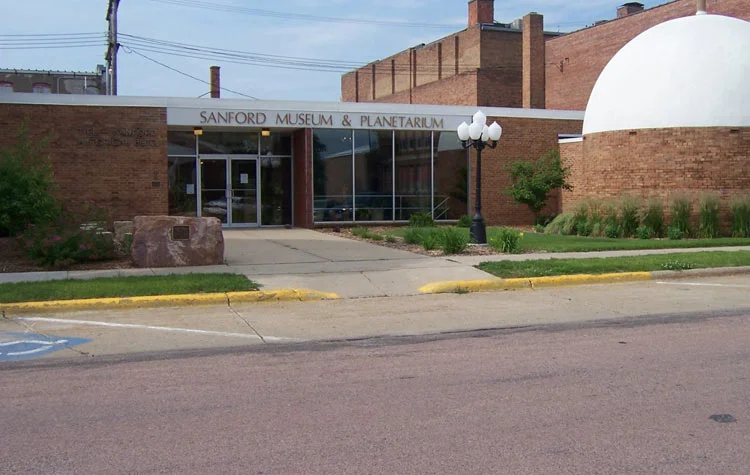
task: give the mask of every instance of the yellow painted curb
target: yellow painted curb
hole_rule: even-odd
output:
[[[337,294],[318,291],[307,289],[278,289],[280,290],[239,292],[231,292],[226,294],[230,303],[244,303],[255,302],[278,301],[308,301],[331,300],[336,300],[340,298]]]
[[[580,274],[560,276],[504,279],[497,278],[493,279],[477,280],[447,281],[430,283],[418,289],[421,293],[444,293],[477,292],[500,290],[506,290],[529,289],[545,287],[608,283],[641,281],[652,280],[652,272],[631,272],[627,273],[615,273],[594,275],[590,274]]]
[[[308,301],[332,299],[339,299],[339,295],[305,289],[281,289],[279,290],[219,293],[149,296],[118,298],[107,298],[16,303],[0,304],[0,310],[10,314],[21,314],[51,312],[64,312],[106,309],[121,309],[146,307],[190,306],[199,305],[226,304],[244,302],[301,301]]]

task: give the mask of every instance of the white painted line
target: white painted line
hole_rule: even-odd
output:
[[[655,281],[656,284],[666,285],[683,286],[694,286],[717,287],[740,288],[749,288],[750,285],[721,284],[705,283],[689,283],[673,282]]]
[[[32,350],[17,352],[10,352],[6,354],[9,356],[16,356],[32,354],[41,352],[46,351],[53,347],[55,345],[49,345],[47,346],[43,346]]]
[[[150,330],[180,333],[221,336],[262,340],[258,335],[242,333],[234,333],[204,330],[189,329],[165,327],[131,324],[125,324],[105,322],[61,319],[37,317],[23,317],[16,320],[32,322],[63,323],[79,325],[86,325],[107,327],[116,328],[124,328]]]
[[[14,341],[0,343],[0,346],[8,346],[27,343],[28,344],[35,344],[48,345],[63,344],[68,342],[68,340],[58,340],[53,342],[44,340],[18,340]]]

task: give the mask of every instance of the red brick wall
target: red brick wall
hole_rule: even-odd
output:
[[[568,178],[568,183],[572,186],[572,191],[562,190],[560,200],[560,209],[574,209],[576,200],[585,193],[586,188],[585,172],[583,158],[583,141],[581,141],[562,143],[559,144],[560,155],[563,165],[570,168],[570,174]]]
[[[294,227],[310,228],[313,227],[313,207],[312,199],[313,195],[312,170],[312,129],[302,129],[293,132],[293,150],[294,188],[293,205]]]
[[[478,23],[494,23],[494,0],[470,0],[468,6],[468,26],[470,27]]]
[[[723,127],[704,128],[649,129],[634,131],[607,132],[588,135],[584,138],[580,165],[576,166],[574,184],[578,185],[573,191],[565,194],[563,208],[565,212],[571,212],[579,201],[590,199],[617,199],[626,193],[643,198],[659,198],[666,204],[674,194],[687,194],[696,200],[703,191],[714,191],[719,193],[725,206],[724,224],[727,220],[726,205],[733,196],[747,194],[750,189],[750,168],[747,161],[750,156],[750,128],[731,129]],[[564,147],[565,156],[576,160],[572,147]]]
[[[507,189],[510,185],[510,176],[508,168],[513,162],[521,160],[535,161],[550,150],[558,148],[558,134],[576,134],[581,132],[583,121],[538,119],[506,118],[488,118],[488,124],[495,120],[503,126],[503,134],[496,149],[486,148],[482,155],[482,202],[483,206],[482,213],[488,225],[524,225],[533,224],[534,216],[527,206],[518,204],[507,194]],[[471,149],[472,170],[470,180],[470,198],[472,209],[475,195],[476,169],[476,151]],[[541,212],[544,214],[559,213],[559,192],[553,192],[547,207]]]
[[[629,41],[642,32],[658,24],[671,19],[692,15],[696,12],[696,0],[679,0],[597,26],[550,39],[546,43],[546,109],[584,110],[594,85],[599,75],[611,58]],[[708,0],[707,7],[709,13],[720,14],[750,20],[750,0]],[[622,91],[624,96],[632,91]]]
[[[523,108],[545,108],[545,39],[542,15],[532,13],[523,17],[522,52],[523,69],[522,75]]]
[[[49,136],[48,153],[52,161],[54,176],[61,196],[91,201],[108,209],[115,220],[129,220],[138,215],[168,215],[167,141],[166,108],[64,106],[0,104],[0,147],[12,145],[21,124],[26,120],[30,138],[38,140]],[[145,133],[145,136],[136,137],[129,135],[132,131]]]

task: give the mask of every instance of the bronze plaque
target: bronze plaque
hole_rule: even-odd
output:
[[[172,239],[181,241],[184,240],[190,240],[190,226],[174,226],[172,229]]]

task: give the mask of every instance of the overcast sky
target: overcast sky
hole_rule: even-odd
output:
[[[468,0],[278,0],[274,2],[246,0],[121,0],[119,15],[119,32],[126,34],[211,48],[236,50],[245,53],[340,61],[365,64],[422,43],[429,43],[466,27]],[[124,46],[119,55],[119,95],[197,97],[209,92],[209,86],[173,71],[170,67],[208,82],[210,65],[222,66],[222,87],[261,99],[284,100],[340,100],[340,72],[311,71],[307,66],[297,70],[279,68],[278,57],[271,62],[277,67],[182,57],[145,49],[126,37],[119,39]],[[107,0],[36,0],[27,3],[16,2],[0,16],[0,69],[34,69],[76,71],[94,71],[97,64],[104,64],[104,38],[94,41],[102,44],[76,48],[8,49],[8,45],[27,46],[43,37],[23,37],[7,35],[38,35],[106,32]],[[495,21],[507,23],[533,10],[545,16],[545,29],[552,31],[570,31],[589,25],[598,20],[615,18],[616,7],[624,1],[604,0],[501,0],[496,2]],[[188,5],[239,6],[243,11],[224,11]],[[294,14],[350,21],[321,21],[309,18],[289,18]],[[390,22],[418,23],[422,26],[393,26]],[[240,97],[233,93],[222,90],[222,97]],[[647,9],[664,2],[644,2]]]

